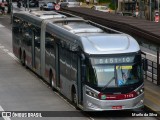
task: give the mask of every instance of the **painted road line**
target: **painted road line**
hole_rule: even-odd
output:
[[[7,54],[17,61],[19,62],[19,60],[13,53],[9,52],[7,52]]]
[[[5,119],[3,120],[11,120],[10,117],[4,116],[3,115],[1,116]],[[0,106],[0,110],[1,112],[5,112],[3,108],[1,107],[3,106]]]
[[[4,48],[4,46],[0,46],[0,48]]]
[[[3,49],[4,52],[8,52],[10,50],[7,49]]]
[[[1,24],[0,25],[0,26],[1,27],[6,27]]]

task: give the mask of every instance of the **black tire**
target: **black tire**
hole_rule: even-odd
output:
[[[79,110],[78,106],[77,105],[77,97],[75,87],[72,91],[72,102],[76,109]]]
[[[24,51],[23,58],[23,65],[26,66],[26,56]]]
[[[23,64],[26,68],[27,70],[28,68],[28,66],[26,64],[26,55],[24,51],[23,56]]]
[[[22,56],[22,50],[20,48],[19,53],[19,59],[22,65],[24,66]]]
[[[53,78],[53,74],[51,70],[50,73],[49,77],[50,81],[50,85],[53,91],[55,91],[54,84],[55,84]]]

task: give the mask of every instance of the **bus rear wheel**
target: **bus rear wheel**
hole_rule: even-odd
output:
[[[55,91],[54,84],[55,84],[53,78],[53,74],[50,70],[49,80],[50,78],[50,84],[53,91]]]
[[[23,54],[23,64],[27,69],[28,67],[27,66],[26,55],[24,51]]]
[[[24,66],[22,58],[22,51],[20,47],[19,54],[19,58],[22,65]]]

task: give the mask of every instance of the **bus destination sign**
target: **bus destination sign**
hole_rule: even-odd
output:
[[[125,63],[129,63],[134,62],[134,58],[136,57],[132,56],[128,56],[126,57],[106,57],[96,58],[92,58],[90,59],[92,64],[112,64]]]

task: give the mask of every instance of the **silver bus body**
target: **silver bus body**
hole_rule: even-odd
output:
[[[135,85],[133,80],[130,85],[132,89],[128,92],[126,92],[127,85],[122,87],[123,91],[120,92],[114,91],[114,87],[119,89],[121,91],[121,87],[119,87],[117,81],[119,72],[127,68],[128,72],[135,66],[127,65],[135,61],[136,57],[133,58],[132,54],[136,56],[140,52],[140,48],[136,40],[132,37],[126,34],[120,32],[83,19],[79,17],[72,15],[63,12],[59,13],[51,11],[34,11],[29,13],[25,12],[14,13],[13,18],[13,51],[16,56],[21,60],[21,62],[31,69],[39,75],[61,93],[70,100],[73,101],[76,99],[76,106],[80,107],[82,110],[89,111],[119,110],[124,109],[134,109],[138,108],[143,107],[144,92],[143,91],[143,77],[141,82],[136,79]],[[88,62],[97,68],[97,66],[108,65],[113,68],[110,69],[106,68],[95,69],[100,70],[107,71],[116,73],[115,83],[110,82],[115,86],[111,86],[114,92],[109,92],[106,90],[110,88],[104,85],[97,88],[98,84],[96,82],[95,88],[90,85],[89,78],[85,77],[85,83],[82,79],[82,69],[81,65],[85,63],[86,67]],[[16,33],[17,29],[21,32]],[[107,98],[108,95],[111,98]],[[97,78],[96,81],[99,82]],[[121,66],[118,64],[122,64]]]

